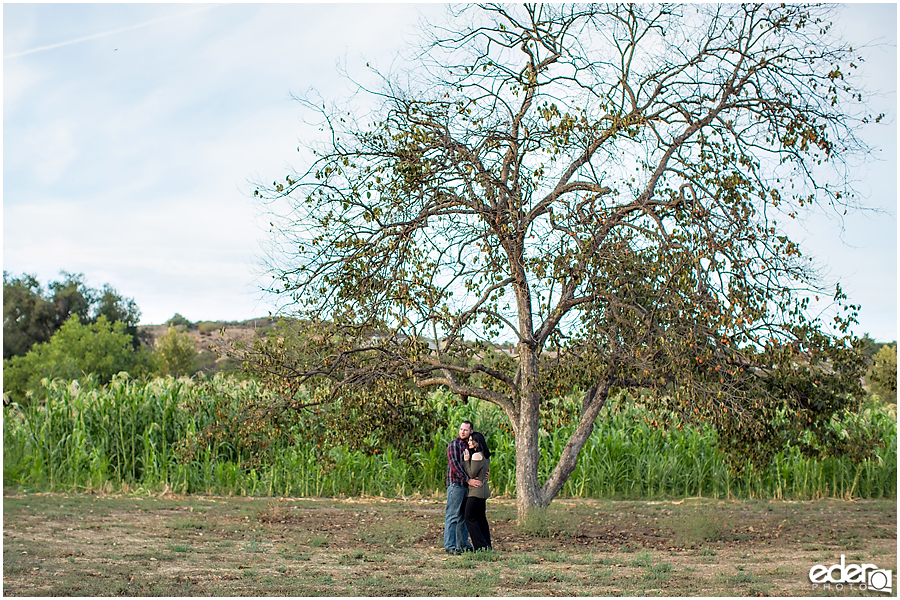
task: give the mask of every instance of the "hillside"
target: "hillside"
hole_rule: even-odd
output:
[[[224,367],[222,363],[231,359],[218,356],[212,348],[233,341],[250,339],[257,336],[274,327],[275,321],[267,317],[262,317],[238,322],[208,321],[177,325],[177,329],[188,334],[195,342],[199,356],[198,363],[202,370],[218,370]],[[152,348],[157,338],[166,333],[170,324],[144,325],[138,326],[138,334],[144,344]]]

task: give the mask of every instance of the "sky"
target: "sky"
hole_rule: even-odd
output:
[[[260,290],[268,280],[262,264],[268,222],[262,208],[252,200],[254,182],[279,180],[297,164],[297,145],[311,133],[292,94],[301,95],[313,87],[325,100],[346,97],[349,84],[339,76],[339,62],[365,81],[365,62],[386,71],[396,64],[396,53],[413,40],[419,19],[441,20],[445,9],[441,4],[21,4],[3,5],[3,269],[12,274],[34,274],[44,283],[59,279],[60,270],[84,274],[92,288],[108,283],[140,306],[143,324],[161,324],[178,313],[193,321],[242,320],[264,316],[279,305]],[[897,340],[897,50],[896,4],[854,5],[837,21],[846,38],[867,57],[861,68],[876,94],[869,99],[874,111],[887,113],[887,123],[861,132],[876,152],[861,176],[864,202],[877,210],[850,214],[843,222],[825,217],[808,220],[793,233],[829,276],[840,280],[851,301],[862,306],[856,334],[868,333],[878,341]],[[871,42],[882,42],[882,47],[862,48]]]

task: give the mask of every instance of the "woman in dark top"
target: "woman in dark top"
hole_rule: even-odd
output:
[[[491,496],[488,485],[489,461],[490,453],[483,434],[479,432],[473,432],[468,439],[468,449],[464,454],[464,467],[470,479],[464,510],[464,519],[475,550],[484,549],[492,549],[490,531],[486,516],[486,500]],[[481,482],[482,486],[472,485],[476,480]]]

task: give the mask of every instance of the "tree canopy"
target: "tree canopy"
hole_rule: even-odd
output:
[[[161,375],[177,377],[187,375],[191,375],[196,371],[195,364],[197,350],[195,342],[188,333],[178,331],[175,326],[170,325],[166,332],[155,340],[154,351],[157,372]]]
[[[150,369],[148,353],[141,351],[136,352],[132,346],[132,337],[125,332],[126,325],[121,321],[112,323],[102,314],[92,323],[83,325],[74,313],[47,342],[36,343],[24,356],[16,356],[3,362],[4,371],[3,382],[4,399],[20,403],[42,399],[42,379],[57,379],[72,380],[93,375],[101,385],[107,383],[117,374],[125,370],[134,376],[146,374]]]
[[[896,403],[897,385],[897,346],[895,342],[894,344],[885,344],[881,348],[873,357],[873,363],[869,371],[869,379],[876,392],[885,400]]]
[[[123,297],[108,283],[98,290],[90,287],[86,284],[84,275],[61,272],[62,279],[50,282],[45,290],[35,276],[26,274],[16,277],[4,271],[3,276],[4,319],[3,334],[4,359],[25,355],[35,343],[47,342],[74,314],[82,324],[94,323],[102,314],[110,323],[122,322],[128,335],[132,336],[134,348],[139,346],[137,327],[140,318],[140,310],[133,299]]]
[[[281,384],[289,403],[301,384],[315,378],[332,382],[334,393],[393,380],[411,380],[421,389],[443,385],[464,399],[477,398],[502,407],[516,436],[519,517],[548,504],[565,483],[608,395],[625,388],[649,390],[663,422],[667,413],[714,423],[736,451],[761,460],[810,429],[825,436],[824,423],[848,408],[860,394],[861,359],[848,330],[857,310],[836,286],[825,287],[800,247],[785,234],[784,223],[817,208],[842,212],[856,203],[846,166],[861,146],[854,133],[860,125],[881,117],[865,114],[863,93],[851,79],[857,56],[831,33],[827,6],[759,4],[709,5],[637,5],[543,5],[467,7],[432,32],[411,70],[369,92],[379,105],[371,114],[357,115],[344,103],[331,107],[303,98],[304,107],[320,115],[324,137],[312,145],[313,162],[255,193],[271,203],[276,250],[270,257],[275,286],[310,323],[332,323],[337,330],[330,351],[278,364],[277,338],[251,349],[244,358]],[[585,390],[575,431],[545,482],[538,479],[540,407],[565,385]],[[835,300],[833,323],[808,315],[809,302],[826,294]],[[496,360],[488,342],[515,339],[515,350]]]

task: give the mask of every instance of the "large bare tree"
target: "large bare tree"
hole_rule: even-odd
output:
[[[244,358],[289,391],[314,377],[330,381],[337,391],[383,381],[410,380],[423,389],[442,385],[460,396],[494,403],[507,415],[516,439],[516,485],[520,518],[549,504],[571,474],[601,408],[615,389],[648,389],[659,412],[708,421],[747,452],[785,432],[771,430],[776,414],[796,433],[847,409],[858,390],[859,364],[846,331],[855,311],[837,288],[835,329],[806,314],[812,295],[824,293],[810,263],[783,231],[783,223],[817,207],[839,212],[854,202],[846,171],[848,157],[862,149],[853,131],[867,118],[861,93],[850,84],[853,52],[829,33],[828,8],[769,4],[689,5],[474,6],[455,13],[447,26],[435,26],[413,69],[369,92],[379,108],[362,118],[346,105],[330,109],[307,99],[306,108],[319,111],[326,136],[315,148],[314,163],[255,193],[290,210],[272,221],[279,249],[270,259],[277,286],[309,322],[330,324],[325,346],[288,359],[273,343],[251,349]],[[561,380],[585,390],[574,432],[546,480],[538,478],[540,405],[558,393]],[[498,358],[486,341],[514,339],[515,352]]]

